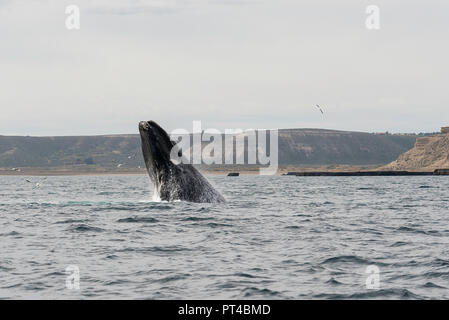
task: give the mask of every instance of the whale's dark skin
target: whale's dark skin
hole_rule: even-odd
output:
[[[210,203],[225,202],[224,197],[214,189],[204,176],[201,175],[196,168],[189,164],[182,163],[178,164],[173,163],[170,158],[170,154],[171,150],[175,144],[164,130],[155,121],[140,121],[139,126],[143,156],[148,173],[161,200],[168,201],[178,200],[201,203]]]

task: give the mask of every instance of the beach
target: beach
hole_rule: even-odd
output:
[[[6,168],[0,168],[0,176],[91,176],[114,175],[147,175],[146,168],[123,168],[75,165],[73,166],[43,167]],[[381,166],[377,165],[366,165],[362,166],[346,165],[333,165],[301,166],[290,165],[286,166],[279,166],[276,175],[282,175],[291,172],[340,172],[363,171],[368,171],[375,170]],[[207,175],[226,175],[232,172],[238,172],[244,175],[259,175],[259,167],[255,166],[218,166],[216,167],[199,168],[200,172]]]

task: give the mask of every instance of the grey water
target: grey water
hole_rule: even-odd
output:
[[[449,299],[449,177],[331,177],[243,176],[239,177],[209,176],[209,180],[228,199],[226,204],[171,203],[152,201],[152,188],[147,176],[10,177],[0,176],[0,299],[319,299]],[[66,285],[71,270],[65,272],[68,265],[79,268],[79,290]],[[367,273],[374,264],[378,281],[372,282],[372,274]],[[366,285],[376,283],[374,288]]]

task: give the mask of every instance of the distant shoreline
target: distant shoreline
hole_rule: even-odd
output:
[[[31,168],[0,168],[0,176],[102,176],[147,175],[146,169],[130,168],[109,168],[82,166],[64,166],[66,167]],[[325,172],[338,172],[361,171],[375,171],[383,165],[365,165],[361,166],[349,165],[333,165],[301,166],[289,165],[287,166],[280,166],[276,175],[281,175],[290,172],[314,172],[318,171]],[[200,172],[206,175],[226,175],[232,172],[238,172],[243,175],[259,175],[259,167],[253,166],[254,167],[244,166],[240,167],[234,166],[224,166],[222,167],[198,168]]]

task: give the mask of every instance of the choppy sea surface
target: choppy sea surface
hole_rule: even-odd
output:
[[[227,199],[226,204],[209,204],[153,202],[150,182],[147,176],[12,177],[1,176],[0,181],[0,299],[329,299],[449,299],[449,177],[339,177],[243,176],[237,177],[211,176],[207,177]],[[79,290],[66,284],[73,272],[65,270],[69,265],[79,268]]]

